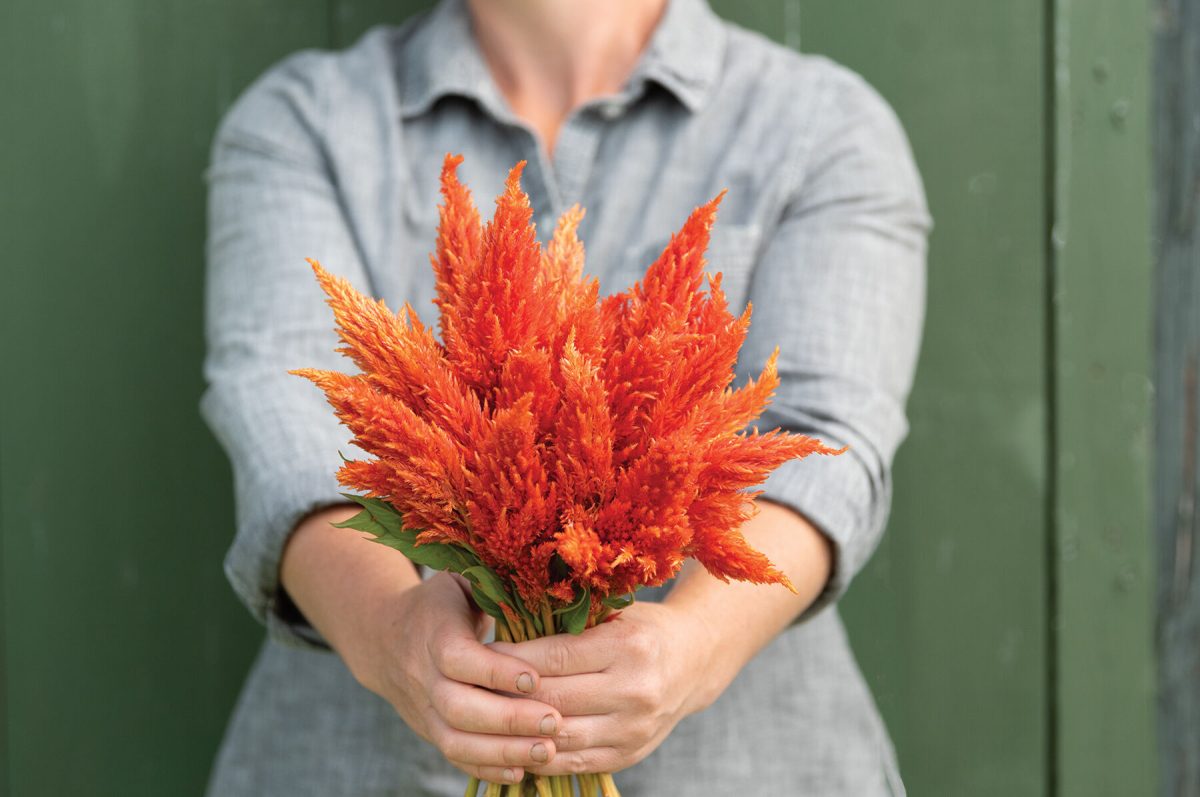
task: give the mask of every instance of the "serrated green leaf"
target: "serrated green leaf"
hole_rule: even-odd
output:
[[[627,595],[611,596],[607,597],[602,600],[603,605],[614,610],[620,610],[626,608],[634,603],[635,597],[632,592]]]
[[[345,493],[340,494],[346,498],[358,504],[381,526],[385,529],[392,532],[399,532],[404,530],[403,520],[401,515],[389,504],[381,499]]]
[[[584,586],[574,602],[563,610],[561,612],[563,630],[573,635],[579,635],[585,628],[590,612],[591,603],[590,598],[590,589]]]
[[[357,530],[377,536],[386,533],[386,529],[376,521],[369,511],[364,509],[353,516],[344,521],[330,524],[336,528]]]
[[[434,570],[444,570],[459,573],[473,565],[466,552],[451,543],[416,543],[417,531],[407,531],[400,535],[390,535],[375,540],[401,551],[401,552],[416,564],[425,566]]]
[[[451,543],[417,543],[418,530],[404,528],[402,517],[393,507],[380,499],[342,493],[346,497],[363,506],[363,511],[346,521],[334,525],[340,528],[351,528],[373,534],[376,542],[399,551],[416,564],[425,566],[435,570],[449,570],[453,572],[460,572],[479,563],[474,553]]]

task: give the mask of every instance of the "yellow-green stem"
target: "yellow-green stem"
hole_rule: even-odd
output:
[[[611,774],[605,773],[599,775],[600,787],[602,797],[621,797],[614,782]]]
[[[539,775],[534,777],[534,784],[537,791],[538,797],[554,797],[549,779],[544,776]]]
[[[480,781],[477,777],[472,776],[468,782],[464,797],[476,797]]]

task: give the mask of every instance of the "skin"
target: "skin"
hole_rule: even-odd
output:
[[[547,774],[620,771],[642,760],[660,744],[680,720],[711,705],[745,664],[817,597],[830,575],[833,555],[828,539],[799,513],[759,499],[757,515],[742,528],[747,539],[792,579],[797,595],[781,587],[721,582],[690,561],[664,603],[636,603],[614,620],[575,637],[561,636],[521,643],[483,643],[492,620],[472,609],[461,577],[443,573],[422,581],[412,563],[398,552],[365,540],[366,535],[331,526],[358,511],[352,504],[317,510],[298,524],[284,549],[280,573],[282,587],[309,621],[330,643],[359,683],[389,701],[407,724],[464,772],[492,782],[517,782],[526,770]],[[576,105],[620,90],[661,15],[665,0],[468,0],[481,50],[510,107],[538,133],[542,145],[550,152],[562,123]]]
[[[475,37],[495,82],[515,114],[533,128],[548,153],[552,153],[559,129],[571,110],[591,99],[617,93],[633,70],[665,8],[665,0],[469,0]]]
[[[411,562],[398,552],[366,541],[367,535],[331,526],[358,511],[353,505],[333,507],[308,516],[288,539],[281,565],[282,582],[292,600],[341,657],[358,682],[390,702],[408,725],[464,772],[494,782],[517,782],[526,770],[548,774],[618,771],[637,763],[655,749],[680,720],[711,705],[744,665],[816,598],[828,578],[833,558],[828,540],[800,515],[785,507],[758,500],[759,514],[742,527],[747,539],[787,573],[799,591],[794,595],[782,587],[721,582],[690,561],[663,604],[635,603],[615,619],[574,637],[566,635],[520,643],[483,643],[492,620],[472,609],[460,576],[440,573],[422,582]]]

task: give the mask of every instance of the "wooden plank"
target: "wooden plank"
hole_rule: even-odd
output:
[[[1156,243],[1155,481],[1154,500],[1158,547],[1157,590],[1159,685],[1160,794],[1166,797],[1200,797],[1200,623],[1200,511],[1200,229],[1200,132],[1193,121],[1200,118],[1200,5],[1179,0],[1163,0],[1157,4],[1154,79],[1156,102],[1154,120],[1156,175],[1155,237]]]
[[[0,217],[4,219],[4,287],[0,291],[0,358],[6,369],[0,425],[0,529],[2,536],[8,758],[2,775],[13,795],[85,794],[162,795],[202,793],[212,755],[261,632],[236,603],[220,569],[232,531],[229,468],[200,417],[204,195],[202,176],[216,119],[246,83],[284,53],[328,40],[325,0],[110,0],[6,0],[0,25],[0,97],[6,110],[0,137]]]
[[[349,46],[370,27],[380,24],[400,24],[411,15],[434,5],[432,0],[330,0],[333,20],[333,40],[336,46],[342,47]]]
[[[893,517],[885,541],[842,605],[856,650],[895,740],[909,793],[937,795],[1035,795],[1047,793],[1046,647],[1047,424],[1046,221],[1044,6],[1034,0],[1001,3],[879,2],[872,0],[808,0],[796,15],[779,2],[744,7],[731,1],[715,4],[736,20],[756,24],[773,16],[780,21],[765,31],[782,41],[799,38],[802,50],[827,54],[862,74],[890,101],[905,125],[922,171],[935,224],[929,264],[928,312],[923,352],[909,412],[913,429],[897,460]]]
[[[1151,540],[1149,500],[1151,250],[1149,239],[1149,9],[1145,4],[1114,0],[1081,3],[1054,0],[1054,87],[1052,297],[1054,362],[1055,612],[1055,772],[1059,796],[1152,795],[1154,778]]]

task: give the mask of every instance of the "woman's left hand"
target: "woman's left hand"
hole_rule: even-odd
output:
[[[556,707],[563,717],[556,739],[557,754],[549,764],[528,771],[547,775],[589,772],[616,772],[638,763],[656,749],[681,719],[710,705],[733,677],[717,658],[720,648],[715,630],[702,616],[678,606],[648,602],[634,604],[611,620],[575,636],[563,634],[519,643],[492,643],[495,650],[527,661],[542,676],[537,692],[524,696]]]

